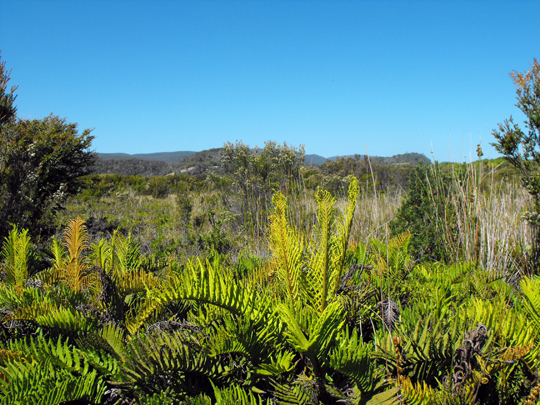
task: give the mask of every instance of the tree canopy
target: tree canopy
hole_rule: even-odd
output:
[[[89,150],[93,136],[88,128],[79,135],[76,123],[70,123],[66,120],[52,114],[42,119],[26,120],[17,118],[14,103],[16,86],[7,93],[7,84],[10,79],[4,61],[0,66],[0,237],[5,237],[14,224],[20,228],[28,228],[33,236],[44,236],[49,233],[51,215],[61,208],[67,196],[77,191],[77,178],[89,173],[96,154]]]

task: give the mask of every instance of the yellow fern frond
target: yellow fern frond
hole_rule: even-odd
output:
[[[86,252],[89,248],[89,238],[84,221],[79,217],[70,221],[64,233],[64,246],[67,250],[68,256],[62,267],[56,270],[61,275],[60,280],[67,284],[70,289],[75,292],[79,292],[89,290],[93,290],[97,291],[99,288],[99,279],[95,273],[90,272],[90,266],[85,255]]]
[[[286,284],[287,289],[289,296],[289,300],[294,303],[298,300],[299,296],[300,280],[302,272],[302,263],[303,243],[292,226],[288,223],[286,213],[287,199],[280,191],[273,195],[272,201],[274,205],[274,212],[270,219],[270,246],[273,253],[273,265],[280,280]]]
[[[4,260],[5,264],[2,269],[5,271],[6,275],[5,281],[14,287],[16,291],[20,294],[28,276],[28,262],[30,258],[30,251],[31,247],[30,238],[28,234],[28,230],[18,231],[17,227],[14,227],[5,239],[1,256]]]
[[[331,275],[331,295],[335,295],[339,288],[349,244],[350,235],[352,227],[354,215],[357,203],[359,192],[358,180],[353,176],[349,176],[348,203],[343,217],[341,221],[337,221],[337,235],[336,252],[339,257],[338,267]]]
[[[70,261],[82,261],[84,251],[89,248],[88,242],[89,238],[83,218],[77,217],[76,219],[70,221],[64,232],[64,245],[68,252]]]
[[[337,239],[332,233],[335,222],[335,210],[334,205],[336,201],[328,191],[319,189],[315,195],[318,206],[317,224],[308,250],[310,255],[308,276],[309,280],[309,286],[314,297],[313,305],[322,313],[326,307],[328,300],[330,285],[330,275],[333,270],[337,270],[339,258],[335,251]]]

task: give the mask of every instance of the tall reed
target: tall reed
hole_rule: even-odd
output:
[[[447,167],[449,178],[443,176],[443,172],[434,165],[430,169],[432,173],[430,187],[431,193],[430,197],[436,207],[444,207],[437,212],[436,225],[444,240],[446,251],[451,262],[471,261],[484,268],[504,272],[516,267],[518,253],[531,244],[531,231],[521,216],[529,203],[529,198],[515,180],[505,181],[496,178],[498,168],[488,167],[482,161],[464,165],[454,164]]]

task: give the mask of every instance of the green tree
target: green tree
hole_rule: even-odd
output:
[[[0,54],[0,129],[6,124],[11,121],[16,117],[16,108],[14,103],[16,96],[14,93],[18,86],[12,86],[9,92],[7,92],[10,72],[6,70],[5,66],[5,62],[1,62],[1,51]]]
[[[285,143],[279,146],[276,142],[266,142],[263,149],[256,147],[252,149],[241,141],[234,144],[227,142],[224,146],[222,161],[222,167],[225,173],[223,176],[213,175],[214,184],[227,189],[225,193],[230,194],[229,185],[239,194],[241,205],[240,209],[244,219],[244,225],[251,236],[264,234],[271,207],[271,201],[274,191],[281,191],[288,192],[298,186],[301,176],[301,169],[304,164],[305,153],[303,145],[298,148],[289,146]]]
[[[10,93],[6,93],[9,76],[4,63],[0,63],[0,238],[6,237],[14,224],[20,229],[27,228],[33,236],[46,236],[51,230],[52,215],[61,208],[67,196],[76,192],[78,188],[77,180],[84,175],[89,174],[95,159],[95,154],[89,150],[93,137],[88,129],[79,134],[75,123],[68,123],[65,119],[52,115],[42,119],[29,120],[17,119],[15,115],[16,109],[12,104],[15,98],[12,87]]]
[[[526,131],[522,130],[511,117],[498,125],[498,129],[492,132],[496,140],[492,145],[504,156],[506,160],[514,166],[520,174],[522,184],[531,196],[533,200],[533,208],[527,213],[526,218],[533,230],[533,248],[531,254],[532,265],[538,271],[540,264],[540,173],[538,169],[540,162],[540,64],[535,57],[530,70],[524,73],[513,71],[510,75],[516,87],[517,101],[516,105],[524,114],[526,118],[525,125]]]

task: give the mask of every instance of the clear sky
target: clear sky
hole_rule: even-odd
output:
[[[97,152],[141,153],[186,150],[197,151],[222,146],[224,142],[240,140],[251,146],[262,146],[268,140],[306,146],[306,151],[327,157],[357,153],[384,156],[415,151],[440,160],[467,161],[481,138],[486,157],[497,157],[490,144],[495,125],[512,115],[522,121],[523,117],[515,105],[515,89],[508,75],[513,70],[526,71],[535,57],[540,57],[540,1],[406,1],[222,0],[218,1],[52,0],[1,0],[0,5],[0,46],[3,60],[12,71],[10,84],[18,85],[18,113],[21,118],[42,118],[51,112],[79,124],[81,129],[95,127],[93,147]]]

